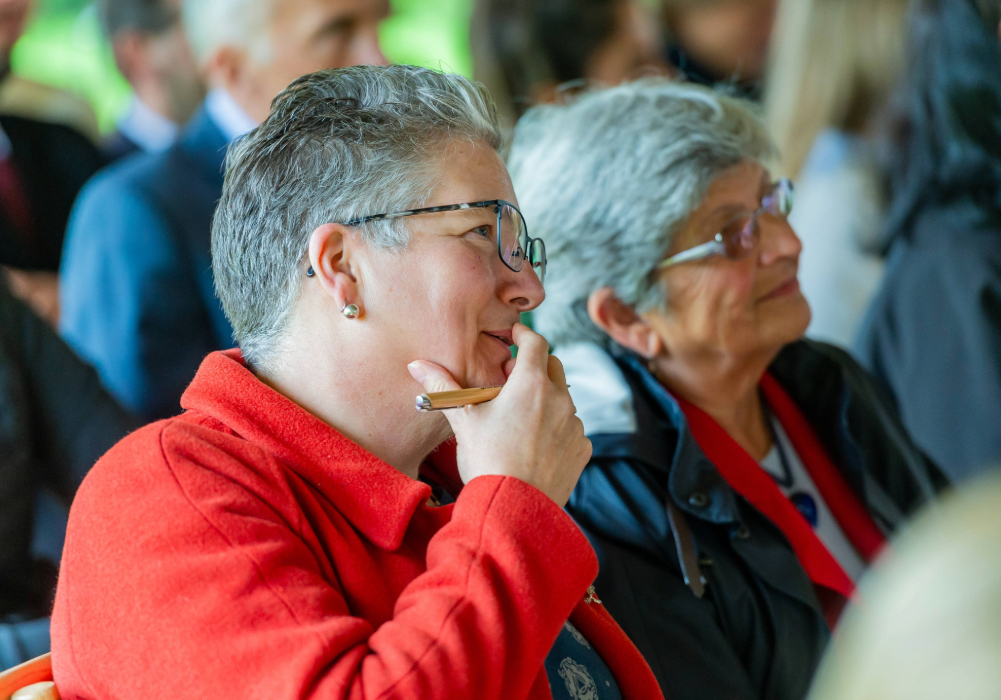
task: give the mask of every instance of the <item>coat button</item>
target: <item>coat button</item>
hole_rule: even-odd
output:
[[[751,534],[750,530],[745,524],[741,524],[734,533],[737,538],[742,540],[746,540],[750,538]]]
[[[705,508],[709,503],[708,497],[704,493],[696,492],[689,497],[688,502],[692,507],[699,508]]]

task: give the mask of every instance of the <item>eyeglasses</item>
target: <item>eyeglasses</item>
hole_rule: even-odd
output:
[[[402,211],[368,216],[346,222],[345,226],[355,226],[378,220],[389,220],[423,214],[485,208],[493,208],[497,216],[496,233],[497,251],[504,265],[514,272],[520,272],[527,259],[539,278],[540,283],[544,283],[547,260],[544,242],[538,238],[531,238],[528,234],[527,225],[521,212],[509,202],[500,199],[467,203],[447,205]]]
[[[661,270],[679,264],[703,259],[717,255],[721,255],[731,260],[739,260],[745,257],[755,248],[760,237],[759,217],[764,213],[785,219],[792,210],[794,201],[794,186],[790,180],[783,178],[772,185],[761,201],[761,206],[755,212],[745,212],[733,218],[712,240],[681,252],[666,259],[658,265]]]

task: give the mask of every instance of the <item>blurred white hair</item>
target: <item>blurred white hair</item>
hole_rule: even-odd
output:
[[[549,261],[546,280],[547,301],[533,313],[537,329],[555,346],[587,340],[607,344],[608,338],[589,319],[586,307],[589,294],[605,286],[612,288],[618,299],[641,313],[664,303],[663,290],[656,283],[656,265],[663,260],[674,236],[701,202],[714,179],[725,170],[745,160],[762,162],[774,155],[771,143],[754,104],[707,88],[660,78],[648,78],[612,88],[586,93],[569,104],[540,106],[528,111],[516,127],[508,167],[531,234],[545,241]]]
[[[182,18],[187,38],[198,63],[202,64],[219,48],[226,45],[246,49],[257,63],[264,64],[270,60],[271,54],[268,26],[277,0],[182,0]]]

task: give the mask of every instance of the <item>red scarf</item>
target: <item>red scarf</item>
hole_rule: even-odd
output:
[[[843,599],[824,606],[832,627],[843,604],[854,592],[854,584],[808,523],[758,463],[705,412],[681,398],[675,397],[686,416],[695,440],[729,485],[782,531],[810,579],[815,585],[837,593]],[[866,562],[871,562],[885,544],[885,539],[860,500],[856,496],[827,454],[814,431],[791,398],[772,376],[766,373],[762,378],[760,387],[772,412],[779,421],[829,509],[847,538]]]

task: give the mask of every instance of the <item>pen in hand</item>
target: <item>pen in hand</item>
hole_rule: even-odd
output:
[[[492,386],[494,387],[475,388],[423,394],[416,397],[416,411],[427,412],[437,411],[469,405],[477,405],[491,400],[497,397],[502,390],[503,386]]]

